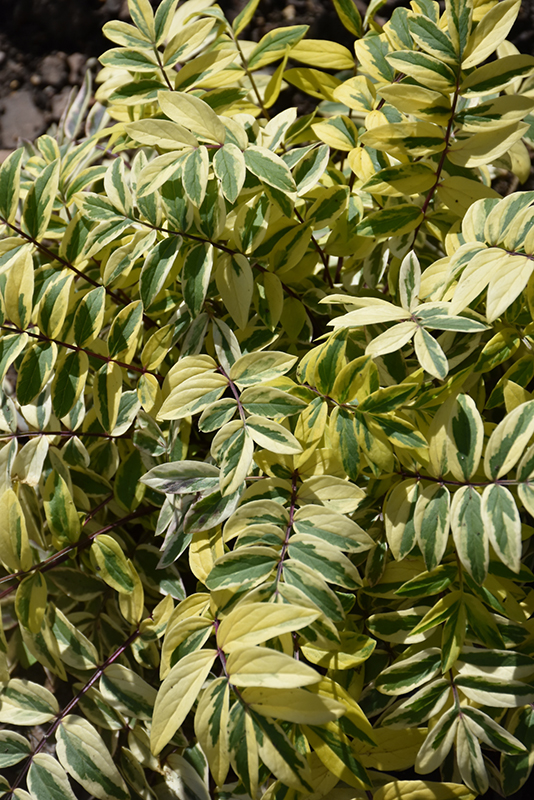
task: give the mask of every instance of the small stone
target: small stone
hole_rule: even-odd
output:
[[[11,81],[9,85],[11,90],[15,90],[19,88],[20,84],[20,82],[16,79],[15,79]]]
[[[24,72],[24,68],[21,64],[16,61],[12,59],[8,59],[6,66],[8,70],[16,75],[21,76]]]
[[[52,111],[51,116],[55,121],[60,119],[68,103],[70,96],[72,90],[70,86],[67,86],[62,89],[60,93],[53,96],[52,101]]]
[[[282,16],[283,16],[285,20],[290,21],[294,19],[296,15],[296,11],[294,6],[290,4],[289,3],[282,11]]]
[[[36,74],[35,74],[30,77],[30,81],[32,85],[37,86],[38,86],[42,83],[40,76]]]
[[[81,53],[72,53],[67,58],[67,62],[69,69],[69,83],[74,84],[78,83],[83,73],[83,69],[87,58]]]
[[[17,147],[19,139],[33,140],[42,133],[45,127],[45,121],[43,113],[37,108],[29,91],[22,90],[3,99],[1,103],[4,112],[1,118],[1,138],[0,146],[7,149]]]
[[[63,85],[66,81],[68,75],[65,56],[63,53],[56,53],[45,57],[42,62],[40,68],[40,72],[43,82],[57,87]]]

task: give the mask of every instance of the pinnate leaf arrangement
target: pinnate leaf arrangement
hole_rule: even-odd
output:
[[[5,800],[136,799],[151,800],[471,800],[491,788],[508,797],[525,784],[534,763],[533,571],[534,447],[534,192],[512,191],[503,198],[491,187],[493,177],[506,174],[513,190],[527,179],[534,136],[534,61],[505,40],[519,11],[520,0],[447,0],[443,13],[433,0],[414,0],[380,27],[375,0],[363,21],[351,0],[332,0],[355,48],[309,38],[301,24],[270,31],[257,44],[241,38],[259,3],[251,0],[231,25],[211,0],[163,0],[154,12],[148,0],[128,0],[132,23],[110,22],[103,30],[114,46],[104,54],[95,103],[88,79],[52,136],[45,135],[12,153],[0,168],[0,434],[0,601],[0,790]],[[310,97],[311,114],[283,106],[288,84]]]

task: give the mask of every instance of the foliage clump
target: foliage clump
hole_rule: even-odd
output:
[[[381,28],[372,18],[381,3],[373,2],[363,22],[351,0],[333,0],[341,21],[355,39],[354,53],[338,43],[308,39],[306,25],[269,31],[257,45],[241,38],[259,3],[252,0],[231,25],[210,0],[163,0],[154,14],[148,0],[128,0],[133,24],[110,22],[103,30],[116,46],[102,56],[101,84],[89,115],[90,85],[84,85],[54,134],[13,152],[0,169],[0,373],[0,595],[4,620],[0,635],[0,783],[6,799],[67,800],[84,791],[100,800],[212,798],[223,800],[470,799],[492,787],[509,796],[524,784],[532,767],[534,680],[532,652],[534,471],[534,192],[514,192],[503,198],[490,185],[497,174],[522,183],[529,174],[534,118],[534,61],[506,41],[520,1],[447,0],[443,13],[433,0],[413,0]],[[288,84],[309,95],[317,108],[304,116],[283,104]]]

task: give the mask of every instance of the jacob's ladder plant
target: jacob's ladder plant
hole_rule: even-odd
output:
[[[333,0],[355,48],[309,38],[305,25],[271,30],[257,44],[242,38],[259,2],[251,0],[231,24],[210,0],[163,0],[154,13],[148,0],[128,0],[132,23],[110,22],[103,30],[115,46],[103,55],[97,101],[86,116],[92,88],[86,82],[56,131],[16,150],[0,168],[0,373],[0,592],[4,627],[0,637],[0,782],[5,800],[172,798],[235,800],[471,800],[489,787],[510,796],[528,779],[534,759],[533,563],[534,467],[534,192],[511,191],[528,178],[534,119],[534,58],[517,52],[507,40],[520,0],[446,0],[413,0],[380,28],[374,1],[363,21],[351,0]],[[313,113],[301,115],[283,102],[289,85],[308,95]],[[502,198],[491,186],[493,177],[507,175],[511,192]]]

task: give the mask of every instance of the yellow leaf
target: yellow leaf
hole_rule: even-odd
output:
[[[519,140],[510,147],[504,158],[508,159],[511,170],[519,179],[520,184],[526,183],[530,174],[530,154],[523,140]]]
[[[485,289],[496,269],[503,266],[506,261],[508,269],[514,257],[507,254],[500,248],[487,248],[476,253],[466,266],[455,289],[449,310],[450,315],[456,315],[462,311]]]
[[[269,108],[273,106],[277,100],[279,96],[290,50],[290,48],[286,46],[286,52],[281,62],[271,77],[264,93],[264,107]]]
[[[342,103],[355,111],[365,114],[372,111],[376,97],[376,92],[374,86],[369,79],[364,76],[356,76],[346,81],[336,88],[333,93],[334,99],[338,102]]]
[[[307,659],[317,665],[330,670],[340,670],[351,669],[358,666],[369,658],[373,651],[376,643],[374,639],[351,631],[340,632],[341,643],[337,644],[330,642],[328,650],[322,649],[314,645],[303,644],[301,648]]]
[[[265,647],[242,647],[231,652],[227,661],[227,670],[231,681],[234,685],[242,687],[291,688],[300,687],[316,683],[321,680],[321,676],[314,670],[302,662],[298,661],[287,655]]]
[[[408,728],[401,730],[395,730],[388,728],[373,728],[373,737],[376,742],[376,747],[372,747],[365,744],[358,745],[358,757],[367,768],[385,771],[403,770],[413,767],[418,752],[425,739],[427,732],[427,728]]]
[[[416,323],[407,321],[399,323],[373,339],[366,348],[366,354],[374,358],[399,350],[412,338],[418,327]]]
[[[0,496],[0,558],[9,571],[28,570],[32,565],[32,558],[25,520],[20,503],[13,489],[9,488]]]
[[[34,268],[31,248],[28,246],[23,248],[9,269],[4,292],[6,318],[24,330],[31,320],[33,308],[34,274]]]
[[[181,419],[200,412],[221,396],[228,384],[228,379],[220,373],[208,373],[189,378],[172,391],[164,401],[158,413],[157,420],[170,420]]]
[[[305,63],[313,67],[341,70],[354,68],[354,58],[346,47],[336,42],[323,39],[303,39],[294,46],[291,50],[291,59]]]
[[[437,193],[440,200],[454,213],[460,217],[464,216],[470,206],[479,199],[488,198],[499,198],[500,196],[496,191],[478,181],[472,180],[462,176],[448,176],[441,181],[437,189]]]
[[[478,24],[468,39],[462,62],[462,69],[469,69],[479,64],[492,54],[506,37],[517,17],[521,4],[521,0],[502,0],[493,6]]]
[[[361,142],[370,147],[396,155],[402,155],[423,156],[439,152],[445,148],[444,132],[441,127],[429,122],[405,122],[403,123],[390,123],[378,126],[368,131],[359,138]]]
[[[196,699],[203,684],[217,656],[217,650],[202,650],[185,655],[173,668],[161,685],[155,702],[151,731],[151,750],[154,755],[158,754],[171,739],[182,724]]]
[[[499,128],[481,132],[464,138],[458,139],[452,144],[448,152],[448,158],[455,165],[465,167],[476,167],[487,165],[507,152],[513,144],[519,141],[529,128],[527,123],[514,122],[505,124]]]
[[[356,327],[400,320],[408,316],[408,312],[404,309],[394,305],[385,301],[367,303],[368,300],[372,301],[372,298],[361,298],[366,303],[363,307],[339,317],[334,318],[330,323],[334,328],[345,327]]]
[[[45,436],[40,436],[32,439],[25,444],[15,457],[12,467],[11,478],[30,486],[37,486],[42,476],[43,465],[48,453],[49,447],[49,439]]]
[[[218,645],[226,652],[231,652],[240,647],[259,644],[287,632],[295,631],[310,624],[320,616],[320,611],[293,605],[264,603],[260,602],[248,602],[240,604],[227,615],[220,624],[217,634]]]
[[[209,355],[200,354],[195,356],[187,356],[178,360],[171,368],[167,374],[163,386],[163,391],[167,393],[173,390],[190,377],[194,377],[209,372],[213,372],[217,367],[216,361]]]
[[[320,725],[337,719],[344,714],[345,710],[343,703],[310,692],[300,688],[286,689],[247,688],[242,691],[242,695],[246,703],[259,713],[277,719],[281,719],[300,724]]]
[[[374,742],[372,726],[356,701],[348,692],[332,679],[328,677],[323,677],[320,682],[310,687],[309,691],[316,693],[325,698],[332,698],[343,704],[345,708],[345,716],[361,731],[364,739],[369,739],[370,743]]]
[[[412,114],[440,125],[446,125],[450,119],[451,109],[449,96],[438,91],[421,86],[395,83],[380,88],[379,93],[386,101],[405,114]]]
[[[475,800],[477,794],[473,792],[462,784],[449,783],[418,780],[404,781],[396,780],[380,787],[373,793],[373,800],[418,800]]]
[[[319,70],[311,68],[302,67],[286,70],[283,77],[289,83],[308,94],[319,99],[334,100],[334,91],[341,83],[339,78]]]
[[[157,380],[154,375],[146,374],[142,374],[137,385],[137,393],[139,401],[144,410],[148,413],[155,413],[161,403],[161,391]]]
[[[132,562],[128,558],[127,563],[129,567],[134,586],[133,591],[129,593],[120,593],[118,598],[120,611],[126,621],[136,626],[143,617],[144,605],[144,590],[142,582]]]
[[[518,406],[532,399],[532,395],[527,390],[510,380],[506,380],[504,384],[503,391],[506,412],[509,413]]]
[[[19,622],[32,633],[39,633],[46,608],[47,592],[46,582],[40,573],[36,572],[23,579],[17,588],[15,603],[15,608]]]
[[[212,19],[200,19],[188,24],[186,23],[184,18],[191,14],[192,16],[192,8],[181,4],[180,8],[181,14],[175,12],[171,25],[168,42],[163,53],[163,61],[166,65],[169,61],[174,64],[178,58],[181,61],[185,60],[189,54],[193,53],[206,39],[215,21]],[[181,22],[179,16],[183,16]]]
[[[310,744],[324,765],[335,775],[350,786],[356,789],[364,789],[369,787],[368,780],[360,760],[360,756],[355,754],[348,737],[342,732],[338,722],[330,722],[323,726],[319,730],[304,726],[303,730]]]
[[[226,778],[230,764],[228,734],[229,704],[229,684],[225,678],[218,678],[205,689],[199,701],[194,723],[195,733],[203,751],[206,755],[210,769],[217,786],[222,786]]]
[[[189,565],[193,574],[200,582],[205,583],[208,576],[211,571],[216,560],[224,555],[224,551],[222,535],[220,528],[215,528],[208,531],[195,532],[189,547]]]
[[[170,671],[174,655],[178,648],[188,637],[201,631],[205,633],[207,638],[211,632],[207,630],[213,628],[213,621],[205,617],[192,616],[181,619],[177,622],[170,621],[167,627],[161,652],[160,671],[160,677],[162,680],[166,678]]]
[[[217,115],[206,102],[193,95],[180,92],[166,92],[160,91],[158,95],[158,101],[162,112],[175,122],[185,126],[202,139],[223,145],[226,137],[226,129]]]
[[[383,169],[370,177],[361,188],[374,195],[395,196],[413,195],[426,191],[434,186],[436,181],[435,166],[422,161],[420,162],[403,164]]]
[[[493,322],[506,311],[526,287],[531,275],[534,271],[534,265],[528,256],[509,256],[504,264],[497,266],[492,275],[488,287],[486,306],[486,315],[489,322]]]
[[[349,481],[328,475],[322,476],[313,476],[303,481],[298,493],[299,503],[320,503],[326,507],[341,514],[351,514],[366,496],[364,490]]]
[[[356,126],[349,117],[343,115],[339,115],[311,125],[312,128],[317,137],[331,147],[344,151],[350,151],[356,146],[358,138],[358,132]]]
[[[247,258],[241,254],[230,255],[225,253],[218,259],[215,277],[218,290],[227,309],[239,328],[243,330],[247,325],[250,306],[252,298],[254,282],[251,267]]]

